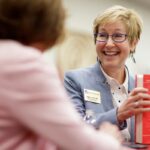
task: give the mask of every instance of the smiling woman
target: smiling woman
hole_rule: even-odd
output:
[[[125,64],[128,57],[134,53],[141,34],[142,28],[142,21],[139,15],[133,10],[120,6],[114,6],[109,8],[95,18],[93,26],[94,42],[95,42],[97,55],[98,60],[96,64],[85,68],[69,71],[65,74],[64,85],[76,108],[83,118],[87,117],[89,110],[92,114],[94,119],[94,124],[91,120],[93,126],[97,128],[104,122],[107,121],[112,123],[119,127],[123,136],[125,141],[134,141],[134,119],[132,116],[147,110],[143,109],[143,110],[134,107],[137,102],[142,99],[144,100],[139,103],[139,107],[143,107],[145,98],[150,100],[150,96],[146,92],[147,90],[143,88],[135,88],[134,78],[132,76]],[[93,94],[95,99],[93,101]],[[136,96],[140,94],[140,97]],[[95,93],[99,96],[94,95]]]
[[[113,67],[117,71],[119,68],[119,72],[123,74],[124,70],[124,65],[126,60],[131,52],[134,51],[135,47],[137,42],[130,44],[127,34],[126,27],[122,21],[119,20],[115,22],[113,20],[112,23],[101,25],[103,26],[99,26],[98,30],[98,34],[97,36],[101,35],[106,36],[105,40],[101,38],[100,39],[96,37],[96,49],[99,60],[101,63],[102,68],[103,68],[108,75],[110,72],[109,68]],[[124,80],[124,76],[120,77],[117,78],[118,82],[122,84]],[[109,35],[114,35],[112,36],[107,36]],[[113,71],[115,71],[114,69]]]

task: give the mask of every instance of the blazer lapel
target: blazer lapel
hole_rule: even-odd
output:
[[[108,83],[107,82],[107,81],[100,68],[100,66],[99,62],[97,62],[94,67],[93,70],[94,68],[93,72],[95,72],[95,79],[97,86],[99,89],[101,93],[102,97],[102,103],[104,107],[105,112],[106,111],[109,111],[110,109],[114,108],[112,100],[112,95],[110,91],[110,87]]]

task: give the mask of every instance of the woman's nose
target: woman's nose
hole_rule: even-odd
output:
[[[114,46],[114,41],[113,41],[111,36],[109,36],[106,42],[106,46]]]

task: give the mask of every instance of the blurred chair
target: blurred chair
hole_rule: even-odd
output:
[[[61,73],[62,78],[64,74],[67,70],[79,68],[88,66],[95,63],[96,61],[96,54],[94,42],[92,35],[89,34],[84,32],[73,31],[69,31],[66,35],[66,37],[63,43],[58,46],[58,48],[56,48],[56,56],[55,54],[56,63]]]

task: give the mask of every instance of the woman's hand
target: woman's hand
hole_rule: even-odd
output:
[[[148,89],[142,87],[138,87],[134,89],[133,89],[129,95],[127,99],[127,100],[124,101],[118,109],[117,114],[117,118],[119,122],[122,122],[127,119],[133,116],[133,115],[137,115],[137,114],[145,112],[150,111],[150,94],[146,93],[148,92]]]

